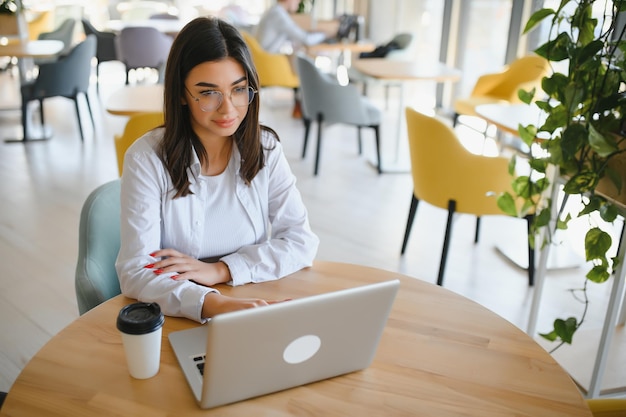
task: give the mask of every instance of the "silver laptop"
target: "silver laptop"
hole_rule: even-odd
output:
[[[190,386],[201,408],[211,408],[290,388],[367,368],[374,359],[375,353],[399,286],[399,279],[377,283],[293,300],[262,307],[218,315],[202,326],[170,333],[169,340]]]

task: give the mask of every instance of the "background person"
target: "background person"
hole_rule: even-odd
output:
[[[255,36],[263,48],[267,51],[273,53],[282,53],[291,54],[299,49],[303,46],[309,46],[321,43],[325,40],[326,34],[319,32],[308,32],[303,29],[291,18],[290,13],[294,13],[298,9],[299,0],[277,0],[277,3],[266,11],[262,16],[257,27]]]
[[[274,301],[255,299],[241,299],[223,296],[210,286],[221,283],[237,285],[278,279],[313,264],[319,241],[310,229],[307,212],[275,131],[259,124],[258,76],[246,44],[233,25],[212,17],[200,17],[188,23],[176,37],[167,62],[164,86],[164,126],[150,131],[135,142],[125,154],[121,193],[121,246],[116,265],[122,291],[126,296],[148,302],[158,302],[165,315],[186,317],[201,322],[219,313],[265,305]]]

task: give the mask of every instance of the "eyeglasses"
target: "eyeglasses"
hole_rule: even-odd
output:
[[[222,105],[224,98],[224,94],[217,90],[211,90],[203,91],[200,95],[200,97],[195,97],[185,85],[185,88],[194,101],[198,102],[200,109],[204,112],[208,112],[216,110]],[[247,107],[252,101],[257,91],[249,86],[244,87],[237,87],[232,90],[229,96],[231,103],[236,107]]]

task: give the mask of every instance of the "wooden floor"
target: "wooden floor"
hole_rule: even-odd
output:
[[[54,128],[54,137],[49,141],[25,144],[0,142],[0,187],[3,196],[0,206],[0,390],[8,390],[24,365],[54,335],[78,316],[74,287],[79,214],[83,201],[95,187],[118,176],[112,136],[123,129],[125,118],[105,114],[104,104],[110,92],[123,85],[123,69],[116,63],[106,63],[101,66],[102,82],[99,95],[93,87],[90,97],[96,120],[93,130],[83,101],[81,107],[86,138],[80,141],[73,103],[61,97],[45,101],[46,121]],[[385,162],[403,167],[406,172],[378,175],[367,160],[373,149],[373,134],[364,132],[364,155],[357,155],[356,129],[336,125],[325,129],[319,177],[312,176],[314,148],[311,142],[306,159],[301,159],[303,132],[302,122],[291,118],[291,96],[289,91],[267,89],[262,92],[262,121],[278,130],[309,212],[312,229],[321,237],[318,259],[362,264],[387,270],[386,277],[398,272],[432,283],[436,281],[446,215],[445,211],[422,204],[419,208],[406,256],[399,256],[412,189],[406,156],[406,137],[403,124],[398,125],[399,104],[392,92],[382,131]],[[444,286],[485,306],[525,330],[533,290],[528,287],[526,271],[512,264],[495,247],[502,243],[515,243],[523,252],[526,238],[525,221],[501,216],[483,219],[479,244],[473,244],[474,218],[460,214],[455,222]],[[583,286],[585,268],[552,271],[548,276],[537,330],[546,331],[554,318],[580,314],[582,306],[567,290]],[[592,285],[590,289],[591,305],[584,328],[598,328],[602,322],[610,285]],[[15,76],[3,71],[0,75],[0,107],[18,106],[19,102]],[[20,111],[0,111],[0,138],[20,136]],[[405,104],[426,108],[432,106],[432,85],[410,85],[404,97],[414,97]],[[464,144],[479,152],[486,148],[481,136],[459,128]],[[374,86],[367,91],[383,109],[382,88]]]

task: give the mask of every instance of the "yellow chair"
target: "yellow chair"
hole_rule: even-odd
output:
[[[37,40],[40,34],[49,32],[53,30],[53,24],[54,16],[52,10],[45,10],[38,12],[33,12],[30,19],[27,19],[28,35],[30,40]]]
[[[249,48],[259,76],[260,87],[269,87],[276,86],[290,88],[297,90],[300,85],[298,76],[296,75],[290,62],[288,56],[281,54],[276,54],[265,51],[254,36],[248,32],[242,31],[242,35]]]
[[[425,115],[407,107],[406,114],[412,175],[414,188],[401,253],[404,254],[419,201],[424,201],[436,207],[447,209],[448,215],[437,283],[442,286],[452,226],[453,213],[465,213],[477,216],[476,228],[474,242],[478,241],[480,217],[486,215],[504,215],[497,205],[497,195],[505,191],[510,191],[512,179],[508,172],[509,159],[504,157],[490,157],[473,154],[463,147],[452,128],[437,118]],[[528,277],[530,286],[534,285],[534,253],[529,244],[528,259]],[[529,225],[533,218],[530,214],[526,219]]]
[[[529,55],[517,59],[500,72],[485,74],[479,77],[469,97],[456,99],[453,104],[454,112],[453,126],[457,124],[459,115],[465,115],[479,117],[475,110],[476,107],[483,104],[500,103],[504,104],[520,102],[518,95],[520,88],[529,91],[534,87],[540,90],[541,80],[549,71],[549,62],[538,55]]]
[[[587,399],[587,403],[594,417],[622,417],[626,416],[626,398],[597,398],[595,399]]]
[[[150,130],[164,124],[164,117],[162,112],[156,112],[154,113],[142,113],[131,116],[128,121],[122,134],[120,135],[116,135],[114,139],[118,165],[119,175],[122,176],[124,155],[126,151],[134,141]]]

